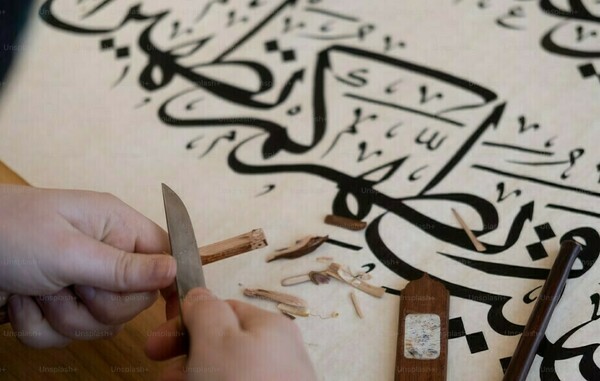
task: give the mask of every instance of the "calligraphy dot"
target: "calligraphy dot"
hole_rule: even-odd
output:
[[[287,111],[287,114],[291,116],[297,115],[301,110],[301,105],[298,105],[291,108]]]
[[[111,37],[110,39],[105,39],[100,42],[100,44],[101,50],[105,50],[113,47],[114,45],[114,41]]]
[[[597,74],[595,69],[592,63],[586,63],[588,64],[580,65],[578,68],[582,77],[587,78],[589,77]]]
[[[282,58],[284,62],[293,61],[296,59],[295,53],[294,50],[287,50],[283,52],[282,53]]]
[[[269,52],[276,51],[279,49],[278,44],[276,40],[270,40],[265,43],[265,50]]]
[[[117,58],[125,58],[129,56],[129,48],[127,47],[121,47],[123,48],[118,48],[115,53]]]

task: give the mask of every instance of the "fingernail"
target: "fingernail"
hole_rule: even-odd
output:
[[[81,286],[77,285],[76,287],[75,285],[75,291],[82,299],[90,301],[93,300],[96,294],[96,290],[94,287],[86,286]]]
[[[8,301],[9,307],[13,314],[14,313],[19,313],[22,309],[22,301],[21,297],[17,295],[14,295],[10,297]]]
[[[174,257],[169,256],[169,262],[170,260],[169,267],[169,278],[175,278],[177,269],[177,263]]]

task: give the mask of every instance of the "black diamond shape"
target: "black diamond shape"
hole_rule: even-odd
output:
[[[511,359],[511,357],[506,357],[499,360],[504,374],[506,371],[510,363]]]
[[[100,45],[101,50],[105,50],[113,47],[114,45],[114,40],[111,38],[107,39],[101,40]]]
[[[278,44],[276,40],[270,40],[265,43],[265,47],[266,51],[270,52],[279,50]]]
[[[129,51],[128,47],[121,47],[123,48],[118,48],[115,53],[117,58],[121,58],[128,57],[129,55]]]
[[[296,59],[295,53],[294,50],[287,50],[282,52],[282,58],[284,62],[293,61]]]
[[[536,233],[540,240],[546,240],[552,238],[556,236],[554,232],[549,223],[547,223],[534,227],[534,229]]]
[[[470,350],[472,354],[487,350],[488,350],[488,346],[486,341],[483,332],[478,332],[466,335],[466,339]]]
[[[450,339],[462,337],[466,335],[466,334],[463,322],[461,317],[457,317],[449,320],[448,331],[448,336]]]
[[[581,75],[585,78],[598,74],[595,69],[594,65],[592,63],[589,63],[578,66]]]
[[[527,250],[530,256],[534,261],[548,257],[548,255],[542,243],[538,241],[538,243],[531,244],[527,246],[526,247]]]

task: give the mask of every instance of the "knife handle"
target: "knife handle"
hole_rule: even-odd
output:
[[[8,312],[8,304],[6,304],[0,307],[0,325],[10,322]]]

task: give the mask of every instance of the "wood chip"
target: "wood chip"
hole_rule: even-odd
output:
[[[297,241],[294,245],[287,248],[280,249],[268,257],[266,261],[270,262],[274,260],[285,258],[286,259],[293,259],[301,257],[310,253],[314,251],[328,239],[328,236],[309,236]]]
[[[295,316],[284,311],[281,311],[282,314],[292,320],[295,320],[296,318]]]
[[[300,298],[295,296],[279,292],[261,289],[250,289],[246,288],[248,289],[244,289],[244,295],[250,297],[261,298],[266,299],[296,307],[307,307],[307,302]]]
[[[254,250],[264,247],[268,245],[264,233],[262,229],[255,229],[247,233],[208,245],[199,248],[199,250],[203,266],[204,265],[228,258]]]
[[[370,284],[365,281],[360,279],[353,276],[346,267],[334,262],[329,267],[325,272],[330,276],[346,283],[366,293],[375,297],[381,298],[385,293],[385,289],[382,287],[374,286]]]
[[[281,280],[281,285],[284,286],[290,286],[311,281],[311,279],[308,274],[301,274],[303,275],[298,275],[285,278]]]
[[[329,263],[333,262],[333,257],[326,256],[323,256],[316,258],[316,261],[322,263]]]
[[[478,252],[482,252],[486,250],[486,248],[477,238],[471,230],[467,225],[458,212],[453,208],[451,209],[455,217],[471,241],[475,248]]]
[[[277,307],[280,311],[286,314],[294,315],[303,317],[307,317],[311,314],[310,313],[309,309],[305,307],[299,307],[291,306],[287,304],[280,303]]]
[[[358,316],[362,319],[363,317],[363,313],[358,301],[358,299],[354,291],[353,290],[350,294],[351,300],[355,310]]]
[[[366,222],[336,215],[330,215],[332,214],[326,216],[324,222],[327,224],[343,228],[354,231],[358,231],[363,229],[367,226]]]
[[[309,279],[316,285],[325,284],[329,283],[330,279],[329,275],[320,271],[310,271],[308,275]]]

